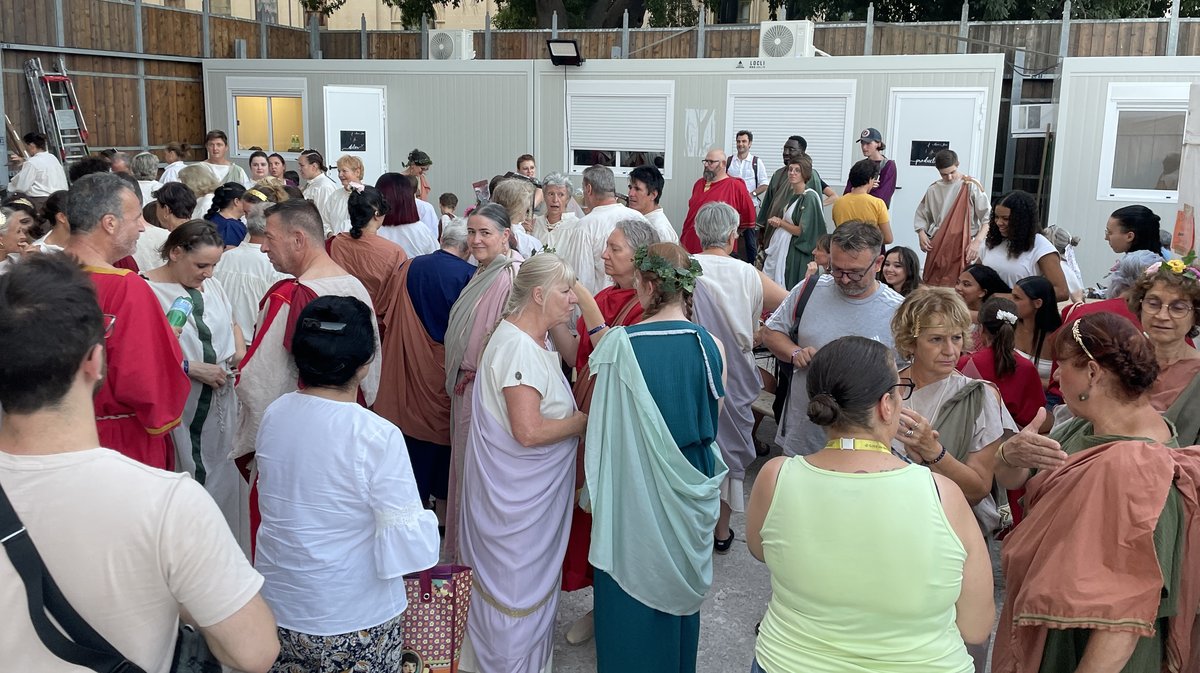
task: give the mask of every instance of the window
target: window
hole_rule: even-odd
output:
[[[609,81],[567,82],[567,159],[571,172],[580,173],[591,165],[598,164],[611,167],[616,175],[625,176],[636,166],[651,165],[658,167],[670,179],[670,155],[673,126],[674,81]]]
[[[752,4],[751,0],[739,0],[737,23],[743,24],[747,24],[751,23],[751,8]]]
[[[1178,197],[1178,173],[1187,113],[1189,85],[1185,83],[1111,83],[1109,87],[1102,143],[1097,198],[1101,200],[1165,202],[1175,202]]]
[[[812,157],[814,169],[830,184],[841,184],[849,169],[848,153],[856,147],[851,145],[852,139],[856,84],[855,80],[731,80],[728,84],[728,94],[724,145],[733,151],[736,132],[743,129],[751,131],[754,139],[751,152],[765,160],[771,172],[780,166],[782,148],[790,135],[801,135],[807,142],[807,153]]]
[[[304,79],[292,78],[253,78],[231,77],[226,81],[230,94],[230,117],[233,121],[230,133],[233,156],[246,157],[258,147],[269,153],[297,154],[305,147],[307,123],[305,105],[306,84]]]

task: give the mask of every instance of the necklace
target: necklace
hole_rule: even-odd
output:
[[[833,448],[845,451],[869,451],[889,454],[893,453],[892,449],[887,445],[875,440],[862,439],[858,438],[847,438],[843,437],[829,441],[824,448]]]

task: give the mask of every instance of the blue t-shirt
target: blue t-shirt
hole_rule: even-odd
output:
[[[247,232],[246,226],[241,220],[227,218],[223,216],[218,212],[207,219],[213,223],[222,237],[226,245],[236,247],[246,238]]]

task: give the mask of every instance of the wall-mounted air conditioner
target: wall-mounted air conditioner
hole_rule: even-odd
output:
[[[475,58],[473,35],[471,30],[429,30],[428,57],[431,60],[471,60]]]
[[[1045,104],[1030,104],[1013,106],[1010,127],[1010,135],[1014,137],[1044,137],[1051,125],[1055,125],[1057,108],[1057,104],[1043,103]]]
[[[814,46],[813,42],[814,28],[813,22],[803,20],[799,21],[768,21],[760,23],[760,34],[759,57],[764,59],[769,58],[783,58],[810,57],[814,56]]]

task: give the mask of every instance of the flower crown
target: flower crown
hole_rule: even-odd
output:
[[[642,246],[635,252],[634,259],[636,268],[644,273],[652,273],[656,275],[663,290],[670,292],[676,292],[682,290],[690,293],[694,292],[697,278],[703,274],[702,267],[694,257],[688,256],[689,266],[685,269],[678,269],[663,257],[649,252],[647,246]]]
[[[1195,251],[1191,251],[1181,259],[1174,259],[1163,262],[1157,262],[1147,267],[1145,273],[1146,275],[1151,276],[1156,274],[1165,266],[1167,270],[1177,275],[1181,275],[1194,281],[1200,282],[1200,268],[1197,268],[1196,261],[1197,256]]]

